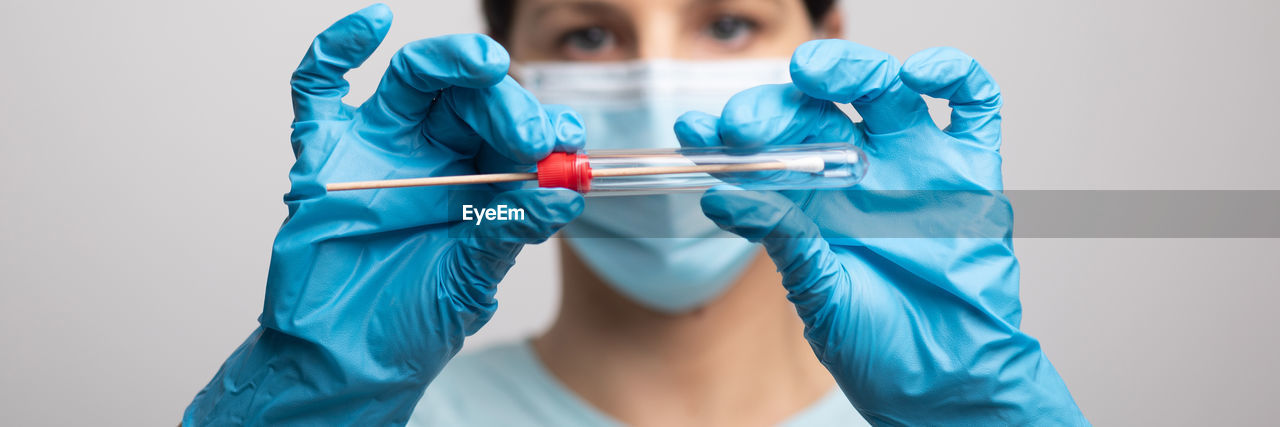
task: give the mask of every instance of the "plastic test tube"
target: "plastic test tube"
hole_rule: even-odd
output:
[[[700,191],[721,184],[730,184],[754,190],[824,189],[849,187],[857,184],[865,175],[868,167],[866,155],[851,143],[818,143],[769,146],[745,149],[720,146],[708,147],[620,150],[599,150],[588,153],[553,153],[537,163],[537,173],[511,173],[434,177],[337,183],[326,185],[327,191],[337,191],[421,186],[487,184],[502,182],[537,181],[538,186],[568,188],[590,196],[654,194],[681,191]]]
[[[750,150],[732,149],[723,146],[622,150],[595,150],[585,154],[554,153],[538,164],[538,186],[570,188],[590,196],[657,194],[678,191],[700,191],[721,184],[732,184],[746,189],[768,190],[843,188],[855,185],[865,176],[868,166],[865,154],[854,145],[847,143],[820,143],[758,147]]]

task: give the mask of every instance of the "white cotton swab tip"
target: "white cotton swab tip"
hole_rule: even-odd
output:
[[[784,159],[780,161],[785,164],[787,170],[793,171],[813,173],[821,173],[825,168],[825,162],[822,157],[812,156],[790,159]]]

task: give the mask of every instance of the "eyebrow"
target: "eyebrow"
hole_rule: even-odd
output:
[[[535,8],[531,13],[534,20],[538,20],[547,14],[558,9],[563,9],[567,8],[582,13],[620,13],[623,11],[615,5],[607,2],[593,1],[574,1],[572,2],[558,2],[540,5]]]
[[[706,4],[714,5],[724,3],[734,3],[746,1],[747,0],[691,0],[682,6],[687,9]],[[779,8],[783,8],[783,0],[761,0],[772,4]]]
[[[618,14],[626,12],[616,5],[608,2],[596,1],[585,1],[557,2],[537,6],[531,13],[534,20],[538,20],[547,14],[558,9],[568,8],[578,12],[589,14],[611,13]],[[689,9],[706,4],[716,5],[717,4],[743,1],[745,0],[692,0],[681,6],[684,9]],[[784,0],[761,0],[772,4],[777,7],[782,8]]]

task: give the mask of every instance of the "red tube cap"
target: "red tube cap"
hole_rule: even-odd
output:
[[[586,154],[575,154],[559,152],[554,152],[537,163],[537,172],[539,187],[546,188],[565,188],[586,194],[589,190],[592,177],[592,172]]]

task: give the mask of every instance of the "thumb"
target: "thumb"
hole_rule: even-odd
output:
[[[495,220],[458,224],[459,227],[470,227],[449,255],[447,268],[442,271],[450,277],[440,277],[453,300],[463,305],[465,310],[483,316],[468,325],[466,333],[470,335],[486,322],[496,305],[494,298],[497,283],[502,280],[525,244],[543,242],[579,215],[584,207],[583,197],[576,192],[564,189],[529,189],[511,191],[499,194],[489,203],[488,208],[508,212],[506,220]]]
[[[843,300],[852,290],[852,283],[846,271],[813,221],[795,203],[778,193],[741,190],[730,186],[721,186],[709,190],[700,201],[704,213],[721,228],[755,242],[761,243],[783,276],[783,284],[802,319],[810,326],[823,325],[832,314],[832,301]]]

